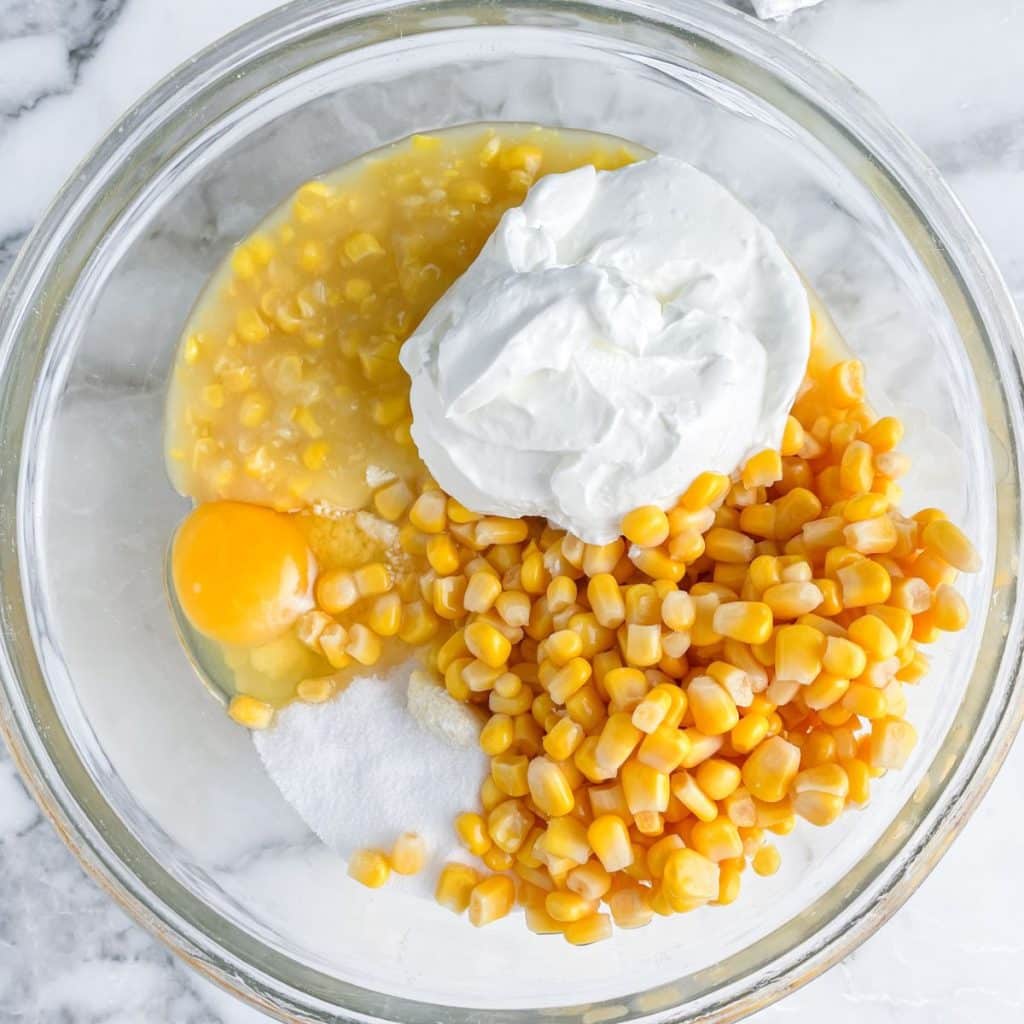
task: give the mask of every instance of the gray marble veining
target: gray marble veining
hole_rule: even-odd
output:
[[[1024,300],[1024,68],[1019,52],[1024,33],[1024,9],[1014,0],[827,0],[772,27],[837,65],[877,100],[937,163],[977,223],[1019,301]],[[837,1024],[975,1024],[1011,1024],[1024,1018],[1021,864],[1024,860],[1024,829],[1017,809],[1024,750],[1019,743],[981,808],[937,870],[894,919],[844,963],[755,1019],[761,1024],[805,1024],[825,1018]],[[159,0],[0,0],[0,278],[60,183],[114,120],[151,84],[198,48],[273,5],[269,0],[222,0],[216,4]],[[7,755],[0,751],[0,1021],[23,1024],[252,1024],[265,1018],[235,1002],[178,962],[136,925],[82,872],[26,793]]]

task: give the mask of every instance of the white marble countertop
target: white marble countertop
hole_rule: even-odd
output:
[[[925,149],[952,185],[994,253],[1019,303],[1024,298],[1024,8],[1016,0],[828,0],[775,26],[830,61],[868,92]],[[756,1018],[759,1024],[828,1020],[833,1024],[967,1024],[1008,1024],[1024,1020],[1024,947],[1018,916],[1024,917],[1024,834],[1017,787],[1024,776],[1024,747],[1019,742],[986,800],[946,858],[897,916],[844,963]],[[0,279],[33,223],[67,174],[131,102],[189,54],[273,5],[273,0],[0,0]],[[129,920],[83,873],[29,798],[0,747],[0,1021],[78,1024],[248,1024],[266,1020],[200,979]]]

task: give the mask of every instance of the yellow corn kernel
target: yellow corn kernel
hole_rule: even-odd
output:
[[[603,682],[604,688],[611,702],[617,710],[633,711],[650,689],[650,685],[645,675],[640,669],[632,667],[621,667],[610,670],[605,674]]]
[[[846,546],[864,555],[887,553],[895,548],[899,539],[894,523],[888,515],[882,515],[877,517],[849,523],[843,530],[844,539]]]
[[[270,704],[245,694],[238,694],[233,696],[228,706],[228,715],[237,723],[251,730],[261,730],[267,728],[273,719],[274,709]]]
[[[237,315],[235,325],[238,336],[246,343],[255,344],[262,342],[269,336],[269,328],[257,310],[251,307],[240,310]]]
[[[585,823],[572,815],[558,817],[549,822],[535,848],[537,856],[550,862],[551,858],[565,859],[578,866],[587,863],[592,851],[588,842]]]
[[[504,872],[512,869],[515,864],[515,857],[511,854],[505,852],[496,847],[492,846],[481,858],[486,866],[491,870],[495,872]]]
[[[697,767],[695,773],[695,779],[702,790],[710,799],[718,801],[723,800],[734,792],[740,784],[741,776],[740,769],[732,763],[720,758],[710,758]]]
[[[598,817],[604,814],[615,814],[628,823],[631,816],[625,801],[625,797],[620,784],[614,783],[609,785],[599,786],[593,786],[588,789],[588,795],[590,804],[594,817]]]
[[[766,642],[772,634],[773,621],[771,608],[765,603],[748,601],[731,601],[719,605],[714,612],[712,620],[712,627],[715,633],[749,644],[758,644]]]
[[[746,789],[741,787],[725,798],[722,802],[722,810],[729,819],[739,827],[754,827],[757,819],[757,809],[754,801]]]
[[[851,622],[847,630],[849,639],[869,654],[878,658],[888,658],[895,655],[900,646],[896,636],[886,623],[875,614],[867,614]]]
[[[557,667],[561,667],[582,654],[583,650],[583,642],[579,634],[570,629],[555,630],[543,643],[543,656]]]
[[[802,487],[796,487],[775,502],[776,515],[775,526],[775,540],[786,541],[802,531],[805,525],[819,518],[822,508],[822,501],[814,492]]]
[[[393,592],[380,595],[374,599],[368,611],[366,625],[377,635],[383,637],[389,637],[397,635],[401,626],[403,611],[401,600],[398,594]]]
[[[710,676],[696,676],[690,683],[687,689],[688,704],[697,729],[702,733],[709,736],[719,736],[731,730],[739,722],[739,715],[735,702],[726,690]]]
[[[578,893],[571,891],[556,891],[548,893],[545,899],[545,910],[556,921],[563,923],[575,922],[594,914],[597,909],[597,901],[588,899]]]
[[[754,540],[745,534],[735,530],[717,526],[705,533],[705,554],[714,560],[720,562],[743,564],[749,563],[754,558]]]
[[[401,617],[401,625],[398,630],[398,638],[404,643],[417,647],[431,639],[440,627],[440,623],[436,615],[421,601],[414,601],[402,608]]]
[[[594,901],[604,897],[611,887],[611,877],[598,860],[592,859],[570,870],[566,880],[566,888],[587,900]]]
[[[499,517],[484,517],[476,523],[476,534],[478,543],[482,546],[517,544],[527,539],[529,531],[528,523],[522,519],[511,519]]]
[[[514,740],[514,724],[512,718],[505,714],[493,714],[481,730],[479,738],[479,744],[484,753],[492,757],[502,754],[509,750]]]
[[[580,657],[570,659],[567,664],[556,670],[547,685],[548,692],[552,700],[557,704],[565,704],[569,698],[584,686],[590,678],[592,671],[591,663]]]
[[[354,852],[349,861],[348,868],[348,875],[365,886],[371,888],[379,888],[387,882],[391,872],[391,866],[386,855],[378,851],[369,849],[361,849]]]
[[[330,570],[320,574],[317,580],[315,593],[318,606],[330,614],[339,614],[354,605],[360,596],[356,580],[353,574],[345,570]]]
[[[600,573],[591,578],[587,587],[587,598],[598,621],[602,626],[613,629],[622,624],[625,618],[625,605],[619,585],[616,579],[608,573]]]
[[[437,615],[444,619],[451,621],[461,618],[465,611],[463,601],[467,584],[466,578],[462,575],[433,578],[431,589],[431,599],[433,609]]]
[[[698,511],[709,506],[713,505],[726,495],[731,485],[729,478],[722,474],[710,472],[703,472],[697,476],[689,486],[680,500],[680,505],[690,511]]]
[[[449,534],[437,534],[428,538],[426,545],[427,558],[430,565],[438,575],[443,576],[451,575],[457,572],[460,566],[459,554],[455,544]]]
[[[709,757],[714,756],[722,746],[724,741],[723,736],[707,735],[696,728],[686,728],[685,731],[690,744],[690,748],[683,762],[682,767],[687,769],[695,767],[701,763]]]
[[[374,665],[380,658],[382,653],[382,647],[380,639],[370,628],[357,622],[348,631],[348,640],[344,652],[364,666]]]
[[[870,768],[877,770],[900,770],[905,764],[917,742],[917,735],[913,726],[905,720],[887,716],[873,722],[870,736],[866,745],[867,762]]]
[[[673,707],[673,699],[670,687],[666,684],[660,684],[653,690],[644,696],[640,703],[633,709],[632,721],[634,725],[644,733],[650,734],[657,730]]]
[[[685,911],[716,899],[719,891],[719,866],[695,850],[687,848],[675,851],[667,858],[661,882],[663,891],[676,911]]]
[[[670,773],[676,770],[683,762],[690,750],[690,739],[684,731],[668,725],[662,725],[646,735],[642,741],[636,755],[639,762],[659,772]]]
[[[529,760],[525,755],[508,753],[491,757],[491,774],[500,789],[510,797],[519,797],[527,795],[529,788],[527,777]]]
[[[775,635],[775,680],[793,682],[805,686],[814,681],[821,669],[821,661],[825,647],[825,637],[820,631],[808,626],[798,624],[794,626],[782,626]]]
[[[565,717],[558,720],[552,729],[548,731],[543,740],[543,747],[546,753],[555,761],[563,761],[570,758],[583,740],[585,734],[583,728],[569,717]]]
[[[381,562],[367,564],[356,569],[352,574],[360,597],[369,597],[384,593],[391,589],[392,579],[388,568]]]
[[[639,743],[643,735],[632,723],[630,714],[623,712],[610,715],[600,733],[594,755],[599,768],[611,776],[617,773]]]
[[[345,255],[351,262],[357,263],[366,258],[383,254],[384,250],[380,243],[375,236],[367,232],[359,232],[349,237],[343,244],[342,248]]]
[[[848,679],[858,678],[863,673],[867,665],[867,657],[864,649],[848,639],[840,637],[828,637],[823,657],[823,666],[827,672]]]
[[[819,711],[833,706],[843,699],[850,686],[849,678],[824,671],[812,683],[803,690],[803,699],[808,708]]]
[[[880,719],[886,716],[888,709],[886,698],[882,691],[864,683],[853,683],[848,690],[842,700],[842,706],[855,714],[870,720]]]
[[[623,870],[633,864],[634,854],[626,824],[621,817],[613,814],[599,815],[587,828],[587,839],[592,849],[606,871],[612,874]]]
[[[677,799],[701,821],[710,821],[715,819],[718,814],[717,804],[706,795],[700,788],[695,779],[685,770],[674,772],[670,779],[670,791]]]
[[[531,603],[529,597],[521,591],[511,590],[500,593],[494,603],[495,610],[508,627],[521,628],[529,625],[531,613]]]
[[[296,697],[305,703],[316,704],[325,702],[333,697],[336,691],[335,683],[332,677],[308,678],[299,682],[296,687]]]
[[[635,623],[629,623],[625,626],[626,634],[625,655],[628,663],[634,666],[645,667],[656,665],[660,660],[662,655],[660,626]]]
[[[527,775],[530,796],[535,806],[547,817],[556,817],[567,814],[573,809],[575,799],[569,783],[559,765],[545,757],[535,757],[529,763]]]
[[[781,856],[776,847],[769,845],[758,848],[751,861],[751,865],[755,873],[763,877],[774,875],[781,865]]]
[[[748,488],[769,487],[782,478],[782,465],[780,452],[770,449],[766,449],[751,457],[744,466],[741,473],[741,479],[744,487]]]
[[[804,430],[798,419],[788,415],[780,446],[780,455],[785,456],[793,456],[799,454],[804,442]]]
[[[839,467],[839,484],[843,492],[852,495],[871,490],[874,480],[874,453],[868,444],[861,441],[852,441],[843,452]]]
[[[448,863],[441,870],[435,892],[436,902],[457,914],[464,913],[470,904],[471,893],[480,880],[480,873],[472,867],[461,863]]]
[[[868,558],[859,558],[836,570],[836,576],[841,587],[843,605],[847,608],[863,607],[874,604],[884,604],[890,596],[892,587],[891,577],[884,567]]]
[[[870,801],[870,771],[867,764],[858,758],[848,758],[840,762],[847,776],[848,782],[848,801],[862,806]]]
[[[863,364],[857,360],[845,360],[837,363],[830,368],[822,383],[825,397],[830,405],[839,409],[847,409],[865,400]]]
[[[488,775],[481,784],[480,795],[480,802],[482,807],[489,812],[506,799],[505,795],[500,789],[494,781],[492,777]]]
[[[903,423],[895,417],[883,417],[876,421],[864,431],[862,438],[877,454],[892,451],[902,439],[904,432]]]
[[[824,597],[819,587],[812,582],[798,581],[796,582],[784,582],[768,588],[762,595],[762,600],[768,607],[776,620],[793,619],[813,611],[822,604]]]
[[[669,534],[669,522],[666,513],[657,505],[646,505],[633,510],[622,519],[621,532],[630,542],[645,548],[657,547],[667,539]]]
[[[977,572],[981,566],[981,560],[975,548],[963,533],[952,523],[944,519],[928,522],[921,534],[921,540],[924,546],[950,565],[961,571],[970,573]]]
[[[935,625],[943,631],[959,631],[966,627],[969,619],[969,611],[965,600],[953,587],[947,584],[940,584],[935,593],[932,611]]]
[[[463,601],[465,609],[469,612],[483,613],[489,611],[494,605],[502,590],[500,579],[493,572],[485,571],[473,572],[469,579]]]
[[[515,888],[511,879],[503,875],[493,875],[478,883],[471,891],[469,902],[469,921],[476,927],[480,927],[506,916],[513,907],[515,898]]]
[[[393,846],[390,858],[391,868],[397,873],[405,876],[414,875],[420,872],[425,864],[426,856],[426,844],[422,836],[413,832],[405,832],[400,835]]]
[[[799,772],[794,779],[792,786],[794,811],[814,825],[825,826],[835,821],[844,809],[849,792],[848,776],[842,767],[833,763],[822,763]]]
[[[756,713],[748,713],[734,726],[730,734],[730,740],[734,749],[740,754],[749,753],[768,736],[769,722],[766,716]]]
[[[621,784],[630,813],[636,818],[642,813],[647,812],[662,813],[667,809],[670,795],[668,774],[655,769],[644,763],[634,760],[624,765],[621,770]]]
[[[439,534],[444,530],[447,520],[447,499],[441,491],[428,490],[420,494],[413,504],[409,511],[409,521],[416,529],[429,534]]]
[[[608,914],[602,913],[595,913],[588,917],[566,924],[563,933],[566,940],[573,945],[586,945],[611,938],[612,933],[611,920]]]
[[[717,863],[726,860],[743,857],[743,843],[736,825],[726,818],[721,816],[710,822],[696,821],[691,831],[689,845],[700,854],[709,860]]]
[[[578,595],[576,581],[567,576],[559,575],[552,578],[547,587],[546,596],[549,609],[554,615],[575,604]]]
[[[601,545],[586,544],[584,548],[582,567],[586,575],[590,577],[613,572],[625,552],[625,544],[621,539]]]
[[[651,907],[647,891],[637,887],[631,887],[617,890],[610,895],[607,901],[610,912],[615,923],[618,927],[627,929],[643,927],[650,923],[654,913]]]
[[[755,798],[767,803],[775,803],[784,799],[791,783],[799,769],[800,749],[777,735],[765,740],[747,757],[741,770],[744,785]]]
[[[318,639],[318,647],[333,668],[338,669],[347,667],[351,663],[351,658],[346,649],[349,642],[348,631],[338,623],[332,622],[322,630]]]
[[[412,499],[412,493],[406,484],[400,480],[395,480],[385,485],[375,492],[373,497],[374,507],[380,516],[390,522],[397,522],[406,511]]]
[[[479,619],[467,625],[464,632],[466,645],[470,653],[491,668],[500,668],[506,664],[511,651],[511,642],[491,624]]]
[[[713,902],[717,905],[725,906],[735,902],[739,895],[742,881],[742,872],[746,862],[741,859],[734,859],[723,862],[719,865],[720,869],[719,892],[717,897]]]
[[[487,821],[488,831],[494,843],[507,853],[515,853],[522,845],[534,824],[534,815],[517,799],[506,799],[489,812]]]
[[[584,685],[566,699],[565,704],[566,711],[571,719],[578,724],[589,734],[594,734],[607,718],[604,702],[594,686]]]

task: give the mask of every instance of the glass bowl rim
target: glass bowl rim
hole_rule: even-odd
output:
[[[910,188],[909,199],[926,226],[940,225],[948,262],[981,321],[1002,375],[1002,395],[1016,448],[1012,454],[1018,484],[1022,476],[1024,331],[1002,278],[963,209],[928,160],[857,87],[819,59],[740,12],[699,0],[516,0],[504,6],[522,18],[550,12],[613,13],[632,22],[714,40],[726,53],[770,71],[888,172],[892,184]],[[46,267],[103,183],[116,169],[138,159],[140,144],[152,139],[158,126],[181,114],[201,88],[221,87],[226,78],[277,47],[306,37],[323,27],[341,31],[359,19],[385,19],[399,12],[425,8],[415,0],[295,0],[252,21],[209,46],[158,83],[119,120],[72,175],[24,244],[0,292],[0,370],[6,370],[33,291],[45,277]],[[283,1019],[370,1020],[358,1009],[330,1007],[286,980],[265,975],[209,932],[187,921],[125,862],[76,804],[76,797],[34,736],[5,629],[0,652],[0,730],[28,787],[84,869],[139,923],[210,980],[262,1010]],[[948,784],[935,803],[942,820],[915,845],[909,839],[894,859],[899,871],[879,889],[877,906],[861,909],[844,930],[816,939],[859,899],[855,893],[835,916],[788,951],[781,969],[751,972],[722,986],[724,1000],[700,1008],[701,1019],[736,1020],[812,979],[853,950],[895,912],[930,872],[985,794],[1024,717],[1024,680],[1020,668],[1024,639],[1024,611],[1016,593],[997,673],[1004,684],[1003,708],[987,743],[973,754],[957,787]],[[496,5],[478,0],[441,0],[425,6],[433,17],[449,11],[493,16]],[[4,543],[19,535],[8,510],[0,527]],[[680,1020],[678,1004],[652,1012],[657,1020]],[[1016,528],[1021,522],[1020,492],[1017,488]]]

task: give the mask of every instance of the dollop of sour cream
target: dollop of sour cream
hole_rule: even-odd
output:
[[[542,516],[589,543],[605,543],[618,536],[623,515],[641,504],[669,507],[702,470],[732,473],[755,451],[777,446],[809,356],[810,312],[806,288],[771,232],[721,184],[681,160],[661,155],[606,173],[587,167],[539,179],[520,207],[508,210],[476,259],[432,309],[401,350],[401,363],[411,377],[412,435],[430,471],[445,491],[476,512],[506,516]]]

